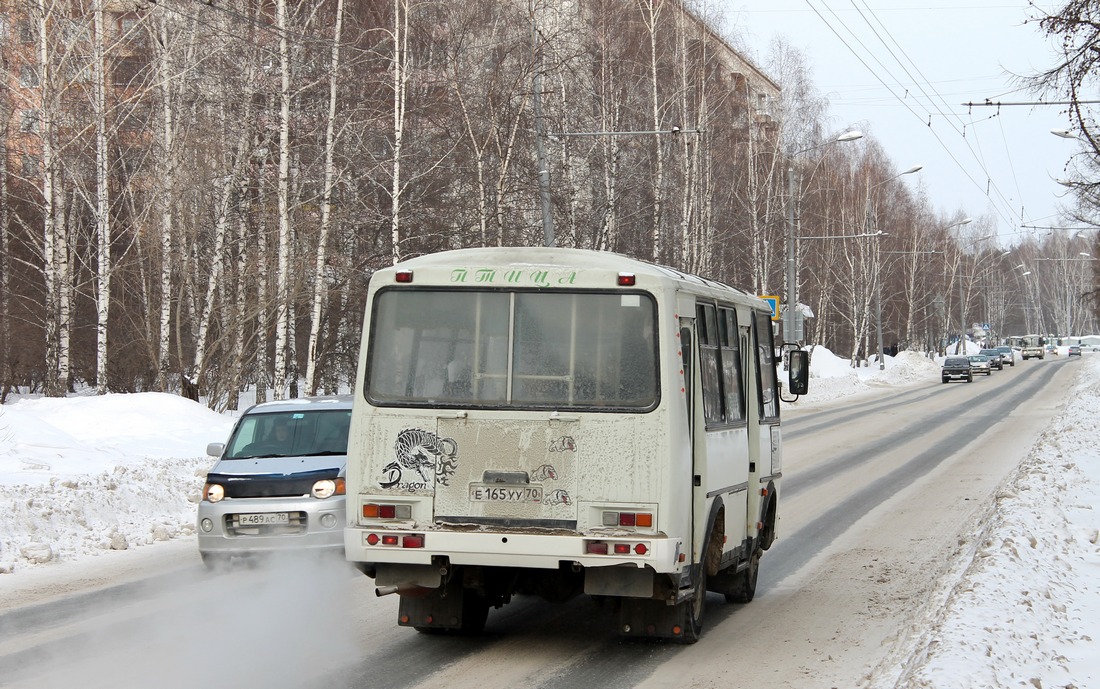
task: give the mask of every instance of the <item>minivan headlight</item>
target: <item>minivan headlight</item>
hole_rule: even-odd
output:
[[[335,495],[344,495],[346,488],[345,478],[337,478],[335,479],[325,479],[315,482],[310,493],[314,498],[321,499],[325,499]]]
[[[222,500],[225,496],[225,491],[222,485],[211,483],[205,483],[203,491],[203,499],[211,503],[216,503]]]

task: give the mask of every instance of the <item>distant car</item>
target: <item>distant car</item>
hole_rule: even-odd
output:
[[[1045,349],[1046,353],[1054,355],[1058,355],[1058,350],[1056,346],[1052,345],[1047,345]]]
[[[1082,352],[1080,345],[1069,345],[1067,356],[1080,356]]]
[[[999,349],[981,349],[978,354],[988,358],[991,369],[1003,370],[1004,364],[1005,362]]]
[[[994,348],[1001,353],[1002,364],[1007,364],[1014,367],[1016,358],[1016,351],[1013,347],[1005,345]]]
[[[942,367],[941,378],[943,383],[947,383],[952,380],[964,380],[969,383],[973,381],[973,372],[971,368],[971,360],[966,356],[951,356],[945,359]]]
[[[982,354],[968,355],[971,369],[973,374],[983,374],[987,376],[991,375],[992,369],[992,359],[988,356]],[[999,353],[996,359],[1000,362]]]
[[[260,404],[247,409],[233,428],[227,443],[212,443],[207,446],[207,454],[220,457],[208,473],[197,512],[197,543],[203,562],[210,568],[229,563],[232,557],[248,557],[289,550],[329,552],[343,556],[343,528],[345,524],[345,470],[352,403],[350,396],[290,399]]]

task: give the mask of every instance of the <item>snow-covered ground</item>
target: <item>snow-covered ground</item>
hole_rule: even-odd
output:
[[[1100,611],[1100,515],[1100,354],[1085,354],[1067,404],[997,496],[970,562],[958,562],[959,582],[946,582],[945,604],[931,611],[893,667],[880,667],[869,680],[872,687],[963,689],[1022,686],[1031,689],[1100,687]],[[211,459],[203,454],[207,442],[225,440],[235,418],[177,396],[147,393],[126,395],[81,395],[64,399],[18,398],[0,407],[0,551],[0,593],[7,583],[44,576],[62,564],[67,568],[163,541],[193,542],[195,506]],[[818,347],[811,362],[811,392],[796,404],[814,407],[883,388],[938,382],[939,362],[909,351],[886,360],[886,366],[854,369],[827,350]]]

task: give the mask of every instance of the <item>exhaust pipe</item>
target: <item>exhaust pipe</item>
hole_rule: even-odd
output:
[[[375,592],[376,597],[382,597],[394,594],[399,594],[417,597],[426,595],[438,589],[412,585],[401,586],[395,585],[388,585],[376,587]]]

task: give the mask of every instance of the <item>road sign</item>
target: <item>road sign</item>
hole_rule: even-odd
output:
[[[779,308],[780,298],[777,296],[766,295],[768,296],[760,296],[760,298],[768,302],[772,310],[771,320],[776,321],[780,319]]]

